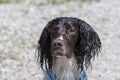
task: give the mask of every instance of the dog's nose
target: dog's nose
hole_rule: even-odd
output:
[[[63,41],[58,39],[56,39],[55,41],[54,39],[53,46],[59,48],[63,46]]]

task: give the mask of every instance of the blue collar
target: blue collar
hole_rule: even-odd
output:
[[[53,71],[48,70],[47,73],[51,80],[57,80],[56,76],[51,72]],[[79,79],[80,80],[86,80],[87,76],[85,70],[84,72],[83,70],[82,75]]]

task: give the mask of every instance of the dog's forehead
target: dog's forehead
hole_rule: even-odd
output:
[[[78,19],[70,18],[57,18],[55,19],[54,19],[50,21],[52,24],[53,25],[59,25],[62,24],[60,25],[69,24],[75,25],[73,24],[78,24]]]
[[[79,27],[78,24],[69,22],[61,22],[57,23],[54,24],[54,22],[51,27],[53,29],[65,29],[74,28],[78,28]]]

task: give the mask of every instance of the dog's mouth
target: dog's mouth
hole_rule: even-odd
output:
[[[64,56],[64,51],[61,49],[55,49],[57,50],[53,50],[52,55],[53,57],[57,57]]]
[[[72,54],[69,54],[72,52],[67,52],[63,49],[56,49],[52,51],[52,56],[58,58],[59,57],[63,57],[63,56],[67,58],[71,58],[72,56]]]

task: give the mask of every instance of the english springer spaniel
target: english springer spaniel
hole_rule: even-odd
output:
[[[86,77],[85,71],[91,64],[91,59],[95,57],[96,54],[97,56],[101,48],[101,44],[100,39],[98,35],[95,31],[89,24],[82,20],[76,18],[68,17],[58,17],[58,18],[51,20],[44,29],[42,33],[38,42],[37,51],[37,60],[42,70],[45,71],[46,75],[45,76],[42,80],[86,80],[85,75]]]

